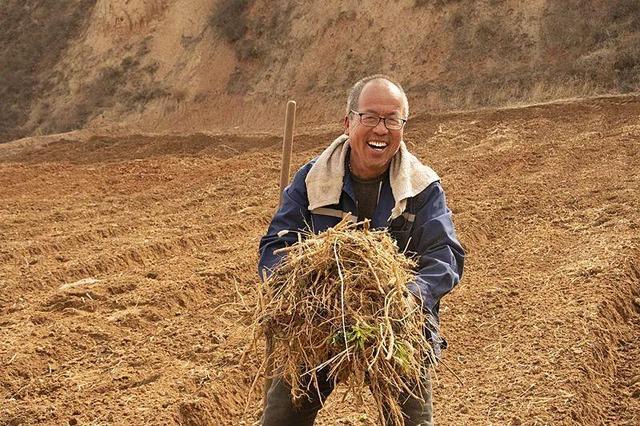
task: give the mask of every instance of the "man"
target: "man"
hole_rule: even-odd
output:
[[[426,327],[437,355],[443,342],[437,334],[437,319],[440,299],[458,283],[463,269],[464,252],[456,237],[450,210],[446,206],[444,193],[436,173],[409,153],[402,139],[409,111],[407,98],[401,86],[386,76],[374,75],[358,81],[349,93],[344,121],[344,134],[337,139],[318,157],[301,168],[283,194],[283,201],[260,245],[259,270],[261,277],[277,268],[284,255],[275,255],[274,250],[295,243],[300,232],[311,229],[315,234],[335,225],[345,216],[354,221],[370,219],[372,228],[386,228],[402,250],[418,260],[415,282],[408,289],[422,301],[423,308],[432,320]],[[263,425],[312,425],[320,408],[333,389],[328,381],[320,380],[320,389],[295,405],[291,400],[290,386],[280,378],[275,378],[267,394],[267,402],[262,419]],[[432,425],[431,384],[421,383],[426,401],[421,401],[407,395],[398,395],[406,425]]]

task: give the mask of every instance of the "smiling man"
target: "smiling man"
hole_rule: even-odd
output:
[[[369,180],[380,176],[386,172],[393,157],[399,149],[408,110],[405,94],[396,85],[385,79],[375,79],[357,84],[348,99],[348,111],[344,119],[345,135],[349,136],[349,143],[351,150],[350,165],[353,175],[361,179]]]
[[[440,299],[458,283],[463,271],[464,252],[456,237],[451,212],[447,207],[444,193],[438,175],[409,152],[403,141],[403,134],[409,111],[408,100],[400,84],[383,74],[362,78],[353,86],[348,95],[343,134],[327,147],[318,158],[312,160],[301,168],[283,194],[283,201],[260,244],[259,274],[262,278],[277,268],[284,255],[273,251],[298,241],[300,233],[311,231],[317,233],[334,226],[346,216],[352,221],[371,220],[371,228],[386,228],[400,248],[417,260],[416,277],[408,288],[420,301],[430,320],[425,326],[426,334],[438,356],[444,342],[438,335],[438,315]],[[263,425],[312,425],[320,408],[333,389],[331,382],[319,378],[321,388],[295,405],[291,400],[290,387],[283,379],[275,378],[268,392],[262,420]],[[422,401],[408,395],[398,395],[405,419],[405,425],[432,425],[431,383],[418,383],[427,399]]]

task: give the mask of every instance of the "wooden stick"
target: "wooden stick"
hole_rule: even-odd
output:
[[[282,158],[280,180],[280,197],[278,205],[278,210],[281,206],[283,201],[283,192],[289,181],[293,139],[293,130],[295,122],[296,108],[296,102],[290,99],[287,104],[285,120],[285,130],[283,140]],[[268,331],[265,335],[266,346],[265,349],[265,378],[263,394],[263,413],[266,408],[268,392],[272,384],[273,378],[273,363],[271,357],[273,350],[273,335]]]
[[[296,108],[296,102],[290,99],[287,104],[285,122],[285,131],[283,139],[282,161],[281,165],[280,184],[280,198],[278,208],[282,205],[283,197],[283,192],[289,181],[291,157],[292,153],[293,134],[293,130],[295,122]]]

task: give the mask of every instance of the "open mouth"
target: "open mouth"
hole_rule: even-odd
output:
[[[375,150],[381,151],[385,149],[387,147],[387,143],[386,142],[378,141],[369,141],[367,143],[369,147]]]

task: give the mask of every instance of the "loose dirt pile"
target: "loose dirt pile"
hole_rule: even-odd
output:
[[[242,307],[255,301],[257,246],[278,201],[279,137],[68,135],[0,145],[0,424],[238,424],[251,383],[263,359],[260,354],[238,363],[250,339],[250,315]],[[441,306],[441,328],[450,345],[442,356],[464,384],[444,369],[433,386],[436,421],[445,425],[592,424],[637,425],[640,418],[640,302],[640,192],[640,98],[616,97],[510,109],[412,118],[405,134],[409,148],[441,175],[459,235],[468,253],[464,280]],[[370,396],[361,407],[349,396],[345,402],[339,386],[319,415],[317,425],[374,424],[377,416]],[[319,153],[341,129],[295,136],[294,164],[300,165]],[[250,407],[259,415],[261,392],[254,392]]]
[[[407,291],[407,285],[412,281],[414,262],[401,253],[387,232],[369,229],[369,221],[364,222],[362,232],[344,218],[337,226],[317,235],[307,235],[305,239],[289,247],[278,250],[287,255],[281,266],[260,287],[255,322],[272,341],[272,351],[266,359],[266,365],[277,366],[285,380],[292,385],[291,395],[296,400],[321,393],[318,376],[324,371],[323,379],[334,384],[345,383],[360,403],[365,386],[369,387],[374,398],[381,425],[387,416],[395,424],[404,424],[397,396],[403,393],[424,400],[422,389],[417,385],[429,380],[429,368],[436,359],[424,335],[427,318],[418,299]]]

